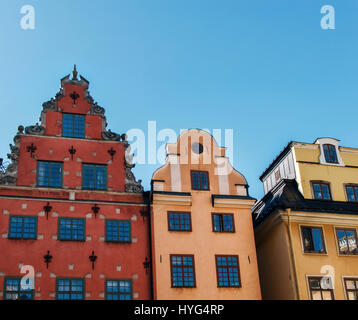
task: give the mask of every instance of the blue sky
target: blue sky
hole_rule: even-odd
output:
[[[109,126],[114,131],[123,133],[132,128],[140,128],[146,132],[148,120],[157,121],[157,129],[171,128],[178,132],[182,128],[234,129],[234,166],[245,175],[250,185],[250,195],[260,198],[264,192],[258,177],[289,140],[312,142],[318,137],[329,136],[342,140],[340,145],[358,147],[357,113],[358,91],[358,48],[357,35],[358,0],[244,0],[140,0],[113,1],[83,0],[50,1],[46,0],[3,0],[0,4],[0,80],[1,96],[0,157],[5,157],[18,125],[32,125],[38,121],[42,104],[58,92],[60,78],[71,72],[73,64],[77,64],[79,73],[90,81],[90,91],[95,100],[105,108]],[[336,30],[321,30],[321,7],[328,4],[335,8]],[[35,9],[35,30],[23,30],[20,26],[22,5],[32,5]],[[152,172],[159,166],[139,165],[134,172],[148,189]]]

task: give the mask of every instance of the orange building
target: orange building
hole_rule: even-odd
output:
[[[153,174],[151,192],[152,206],[151,225],[154,299],[261,299],[259,280],[251,212],[251,208],[255,201],[248,193],[248,186],[244,176],[232,168],[225,154],[225,148],[219,147],[213,137],[207,132],[195,128],[182,133],[175,144],[167,144],[167,162]]]

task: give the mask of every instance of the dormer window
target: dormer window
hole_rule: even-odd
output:
[[[325,159],[327,163],[338,163],[337,153],[336,152],[336,147],[333,145],[329,144],[325,144],[323,145],[324,155]]]
[[[332,138],[320,138],[315,141],[315,144],[319,145],[320,152],[319,159],[319,163],[322,164],[327,165],[344,166],[344,163],[341,157],[339,147],[339,140]]]

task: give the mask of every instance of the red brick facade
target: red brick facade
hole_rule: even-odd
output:
[[[20,126],[9,155],[11,162],[6,172],[0,174],[0,294],[4,300],[11,286],[5,286],[5,279],[25,276],[19,272],[22,265],[31,265],[35,272],[35,288],[32,298],[41,300],[56,299],[56,280],[60,278],[83,278],[83,299],[106,299],[106,279],[128,280],[132,287],[128,294],[134,299],[151,299],[150,265],[144,262],[150,257],[148,219],[147,213],[148,205],[143,189],[131,172],[132,165],[125,158],[125,152],[130,150],[125,135],[119,135],[105,129],[107,125],[104,110],[95,103],[88,91],[88,81],[84,78],[77,79],[77,73],[75,69],[71,80],[69,75],[61,80],[61,90],[54,98],[44,104],[41,116],[41,124],[24,128]],[[10,239],[10,218],[15,216],[26,217],[36,217],[37,223],[36,240],[20,239]],[[55,162],[62,164],[62,182],[60,187],[47,187],[39,186],[38,179],[38,161]],[[106,190],[86,190],[83,185],[83,164],[90,164],[106,166]],[[63,241],[59,239],[59,218],[83,218],[85,222],[83,241]],[[108,242],[105,224],[109,219],[130,221],[130,242]],[[63,137],[63,113],[85,115],[85,132],[83,138]],[[44,257],[49,250],[52,259],[47,268]],[[93,252],[97,258],[93,267],[89,257]],[[46,205],[51,208],[46,213]]]

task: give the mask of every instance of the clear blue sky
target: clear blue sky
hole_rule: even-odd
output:
[[[358,0],[352,0],[214,0],[116,0],[63,0],[59,1],[39,0],[2,0],[0,4],[0,86],[1,98],[0,155],[5,158],[18,125],[32,125],[38,121],[42,104],[58,92],[60,78],[71,72],[73,64],[77,64],[79,72],[90,81],[90,91],[95,100],[105,108],[109,126],[114,131],[123,133],[132,128],[141,128],[146,132],[148,120],[156,120],[158,129],[171,128],[178,132],[182,128],[234,128],[234,166],[247,177],[252,197],[260,197],[264,194],[258,177],[289,140],[312,142],[318,137],[328,136],[340,139],[343,146],[358,147],[357,114],[358,86]],[[320,8],[326,4],[334,6],[336,15],[336,30],[322,30],[320,26],[321,15]],[[36,30],[21,30],[20,23],[22,5],[33,5],[36,13]],[[138,166],[134,172],[148,189],[152,172],[157,166]]]

